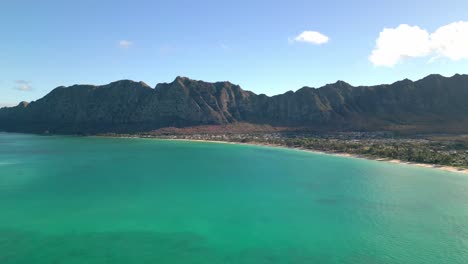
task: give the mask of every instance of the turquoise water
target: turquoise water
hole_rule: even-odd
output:
[[[254,146],[141,139],[121,139],[0,134],[0,264],[83,263],[370,263],[468,263],[468,176],[431,169],[310,153],[293,150]]]

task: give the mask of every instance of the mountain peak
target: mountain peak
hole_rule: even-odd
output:
[[[222,124],[241,122],[279,126],[330,129],[363,129],[368,130],[385,129],[396,124],[410,124],[423,127],[437,127],[442,119],[448,125],[460,127],[460,122],[468,124],[468,75],[456,76],[448,78],[437,75],[431,75],[408,86],[411,81],[406,79],[393,84],[372,86],[363,86],[356,88],[341,80],[315,90],[303,88],[294,93],[292,91],[270,97],[245,91],[227,82],[205,82],[179,76],[171,83],[157,84],[155,91],[143,87],[149,87],[145,83],[126,80],[122,80],[102,86],[78,85],[62,89],[56,89],[44,97],[30,104],[22,103],[16,107],[0,109],[0,129],[15,131],[48,131],[69,133],[118,132],[141,132],[168,126],[186,126]]]
[[[174,79],[177,80],[189,80],[191,79],[185,76],[178,76]]]
[[[175,82],[181,82],[192,81],[196,81],[194,80],[184,76],[177,76],[174,81]]]
[[[334,83],[327,84],[321,88],[325,88],[329,87],[333,88],[337,88],[352,87],[350,84],[344,81],[340,80],[339,80]]]
[[[447,78],[445,77],[440,74],[431,74],[427,76],[422,79],[423,80],[437,80],[443,79]]]
[[[122,79],[124,80],[120,80],[112,82],[104,86],[126,86],[137,85],[148,88],[152,88],[149,85],[142,81],[137,82],[132,80],[126,79]]]
[[[392,85],[408,85],[413,83],[413,81],[407,78],[404,79],[399,81],[394,82]]]
[[[333,85],[344,86],[352,86],[350,84],[344,81],[340,80],[339,80]]]
[[[24,108],[28,106],[29,104],[29,102],[23,101],[21,102],[16,106],[19,107]]]

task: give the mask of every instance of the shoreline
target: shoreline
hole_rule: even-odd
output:
[[[396,159],[382,158],[374,157],[376,158],[355,154],[345,153],[329,152],[310,149],[295,147],[290,147],[282,145],[265,143],[251,142],[244,143],[242,142],[220,141],[212,140],[190,139],[181,139],[167,138],[149,137],[129,136],[125,137],[109,136],[115,138],[128,138],[151,139],[177,141],[208,143],[229,144],[244,145],[259,146],[277,148],[289,149],[303,151],[318,154],[332,155],[334,156],[352,158],[363,159],[375,161],[392,163],[397,164],[402,164],[426,168],[436,169],[445,171],[450,172],[466,174],[468,175],[468,169],[450,166],[442,165],[421,163],[405,161]],[[108,136],[102,136],[105,137],[110,137]]]

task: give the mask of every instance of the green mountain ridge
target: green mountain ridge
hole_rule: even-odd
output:
[[[308,87],[274,96],[258,95],[229,82],[219,82],[211,83],[193,80],[185,77],[177,77],[172,83],[161,83],[152,88],[143,82],[123,80],[100,86],[88,85],[75,85],[68,87],[57,87],[41,99],[29,103],[23,102],[14,107],[0,109],[0,130],[15,132],[88,133],[123,133],[148,131],[165,127],[180,127],[204,125],[221,125],[241,122],[274,126],[293,127],[326,131],[359,130],[389,130],[405,127],[428,132],[444,129],[468,132],[468,75],[457,74],[451,77],[444,77],[440,75],[430,75],[418,81],[404,80],[393,83],[373,86],[353,86],[343,81],[339,81],[316,89]]]

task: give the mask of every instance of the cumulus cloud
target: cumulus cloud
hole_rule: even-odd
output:
[[[431,34],[431,40],[432,44],[437,56],[446,57],[453,60],[457,60],[464,59],[468,58],[468,22],[460,21],[441,27]]]
[[[439,58],[447,58],[453,60],[468,59],[468,22],[461,21],[449,24],[441,27],[432,33],[417,26],[411,26],[406,24],[402,24],[395,28],[386,28],[380,33],[379,37],[376,41],[376,46],[369,57],[369,60],[376,66],[384,66],[391,67],[397,64],[407,58],[419,58],[431,56],[431,60]]]
[[[30,91],[32,90],[32,86],[30,85],[30,81],[22,80],[16,80],[15,83],[16,84],[13,88],[20,91]]]
[[[126,49],[132,46],[133,44],[133,42],[128,40],[120,40],[118,44],[119,44],[119,47]]]
[[[291,40],[290,38],[290,42],[303,42],[318,45],[327,43],[329,41],[329,37],[319,32],[315,31],[304,31],[293,39]]]

